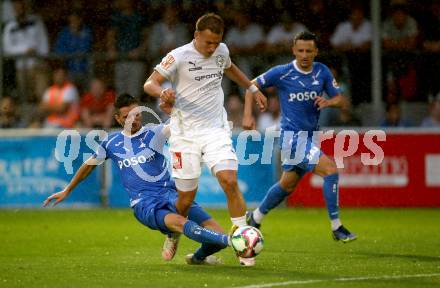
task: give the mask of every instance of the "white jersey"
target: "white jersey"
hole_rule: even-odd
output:
[[[161,63],[156,66],[155,70],[171,82],[173,88],[176,92],[176,100],[171,117],[171,133],[175,135],[185,135],[190,136],[195,132],[203,132],[214,128],[225,127],[227,122],[224,106],[224,94],[221,86],[224,70],[231,66],[231,60],[229,56],[229,50],[225,44],[221,43],[211,57],[206,57],[199,53],[195,48],[193,42],[187,44],[173,50],[164,57]]]

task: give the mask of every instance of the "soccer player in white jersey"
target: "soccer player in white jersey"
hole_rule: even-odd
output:
[[[181,215],[186,215],[189,208],[195,197],[201,172],[201,165],[203,161],[217,178],[219,183],[226,194],[228,207],[233,225],[238,227],[246,225],[246,205],[237,183],[237,176],[238,162],[232,145],[231,134],[224,105],[224,96],[221,86],[222,79],[224,74],[239,85],[257,95],[257,99],[266,99],[261,93],[231,60],[227,46],[222,41],[224,26],[222,18],[215,14],[209,13],[204,15],[197,20],[194,38],[191,42],[175,49],[168,53],[147,80],[144,86],[145,92],[155,97],[160,97],[163,106],[172,107],[171,118],[171,135],[169,141],[173,164],[172,174],[175,180],[179,196],[176,206]],[[253,260],[240,259],[242,265],[253,265]],[[162,84],[167,81],[172,84],[172,88],[163,89]]]
[[[350,242],[356,239],[356,235],[352,233],[343,226],[339,217],[339,192],[338,183],[339,179],[337,167],[333,159],[327,156],[320,150],[320,146],[314,136],[314,132],[319,130],[318,121],[321,109],[328,107],[340,107],[343,103],[343,97],[339,87],[328,67],[322,63],[313,61],[318,52],[316,36],[312,33],[304,31],[297,34],[294,39],[292,49],[295,59],[287,64],[275,66],[253,80],[255,84],[264,89],[270,87],[276,87],[280,99],[281,113],[281,135],[280,142],[282,154],[283,172],[280,180],[271,187],[258,208],[248,215],[248,221],[250,225],[259,228],[265,215],[281,203],[289,194],[293,192],[297,184],[306,173],[312,172],[324,178],[323,191],[331,224],[333,238],[344,243]],[[253,128],[255,122],[252,113],[253,94],[246,93],[246,98],[243,122],[243,128],[248,129]],[[302,155],[302,158],[295,162],[297,154]],[[323,98],[325,92],[331,99]],[[295,155],[294,162],[289,156]]]
[[[175,186],[168,172],[166,160],[162,150],[169,133],[169,128],[165,125],[142,126],[140,114],[135,111],[139,107],[136,99],[127,94],[122,94],[115,102],[115,118],[120,125],[124,126],[124,130],[109,135],[107,139],[102,142],[95,154],[80,167],[73,178],[63,191],[52,194],[44,201],[44,207],[53,200],[54,205],[64,200],[82,180],[86,178],[100,163],[109,158],[118,166],[123,185],[129,196],[134,215],[139,222],[151,229],[158,230],[167,236],[162,253],[163,260],[170,261],[175,255],[179,238],[175,237],[176,233],[182,233],[189,238],[202,244],[200,248],[194,253],[186,256],[187,264],[218,264],[219,260],[213,254],[229,245],[228,235],[224,234],[221,226],[195,202],[191,204],[188,215],[188,219],[178,214],[175,205],[177,198]]]

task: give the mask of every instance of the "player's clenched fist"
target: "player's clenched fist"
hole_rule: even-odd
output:
[[[160,98],[162,101],[162,102],[171,104],[172,105],[174,104],[175,100],[175,92],[174,90],[170,88],[165,88],[167,89],[162,90],[160,94]]]

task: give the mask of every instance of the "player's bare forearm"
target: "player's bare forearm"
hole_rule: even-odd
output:
[[[250,89],[246,90],[245,96],[244,113],[242,121],[242,128],[248,130],[256,128],[255,117],[254,119],[252,105],[254,100],[261,112],[265,111],[267,107],[267,98],[260,92],[260,88],[255,80],[253,80],[252,83],[254,86],[255,91],[253,93]]]
[[[65,199],[74,189],[78,184],[86,178],[87,178],[90,173],[94,170],[97,164],[96,160],[92,158],[89,158],[78,170],[68,185],[62,191],[55,193],[51,195],[44,201],[43,205],[44,207],[48,205],[53,199],[54,201],[52,205],[53,206],[54,206]]]
[[[67,186],[65,190],[69,193],[81,182],[89,176],[92,171],[96,168],[97,164],[96,160],[91,158],[84,162],[75,174],[71,181],[70,182]]]
[[[172,106],[174,104],[175,98],[176,95],[174,90],[170,88],[165,89],[160,85],[166,80],[166,78],[156,71],[154,71],[147,80],[144,85],[144,91],[150,95],[154,97],[160,97],[161,100],[165,103],[167,103]],[[171,107],[166,107],[169,108]]]
[[[253,116],[252,109],[252,105],[254,97],[252,92],[246,90],[245,96],[244,111],[244,116],[246,117]]]
[[[241,87],[246,89],[253,84],[251,82],[248,78],[234,63],[232,63],[230,68],[224,70],[226,76]]]
[[[250,91],[246,91],[245,96],[244,115],[243,114],[242,124],[242,128],[246,130],[252,130],[256,128],[255,119],[253,115],[252,106],[254,96],[253,95]]]
[[[318,106],[318,110],[320,110],[324,108],[331,107],[338,108],[342,108],[343,106],[346,102],[345,97],[340,94],[339,94],[329,99],[325,99],[325,98],[321,96],[317,96],[315,100],[315,105]]]
[[[144,85],[144,92],[154,97],[160,97],[160,95],[163,89],[161,85],[163,81],[162,76],[156,71],[154,71],[146,81]]]
[[[329,99],[329,107],[342,108],[343,105],[345,100],[344,96],[340,94],[339,94]]]

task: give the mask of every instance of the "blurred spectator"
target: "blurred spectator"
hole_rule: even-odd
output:
[[[440,52],[440,1],[434,0],[431,5],[429,10],[430,14],[424,16],[426,17],[424,23],[425,35],[424,39],[423,46],[426,51],[435,52]]]
[[[49,128],[70,128],[74,127],[79,119],[79,105],[78,92],[76,88],[72,83],[68,81],[66,70],[63,68],[57,68],[53,73],[53,85],[48,88],[44,94],[42,102],[40,105],[40,109],[46,117],[44,123],[44,127]]]
[[[89,91],[84,94],[81,98],[80,105],[81,120],[84,127],[89,128],[102,128],[106,129],[111,127],[113,122],[113,111],[114,113],[113,105],[116,97],[114,92],[110,90],[107,90],[105,84],[101,79],[96,78],[91,81]]]
[[[390,81],[394,81],[397,91],[397,96],[406,100],[415,100],[417,90],[416,67],[415,62],[416,56],[410,52],[413,52],[417,45],[418,29],[416,21],[408,13],[408,8],[404,2],[397,2],[391,6],[391,16],[387,18],[383,26],[383,45],[386,51],[386,66],[388,71],[386,76],[389,84]],[[388,102],[393,100],[387,99]]]
[[[345,54],[347,58],[352,95],[352,103],[356,105],[360,103],[369,101],[371,98],[371,64],[370,49],[372,33],[371,23],[365,18],[365,14],[362,5],[357,5],[352,7],[349,20],[338,24],[335,31],[331,37],[330,42],[333,48]]]
[[[273,95],[269,97],[268,98],[268,107],[266,112],[261,113],[257,121],[257,130],[261,131],[262,132],[266,131],[267,128],[274,129],[279,129],[280,127],[280,108],[278,96],[274,95]]]
[[[8,96],[7,96],[0,98],[0,128],[21,128],[25,127],[24,123],[21,121],[20,114],[18,110],[18,108],[13,98]]]
[[[240,129],[242,124],[243,108],[243,103],[241,97],[237,94],[231,94],[227,99],[226,106],[226,110],[228,114],[228,121],[231,121],[233,125],[232,129]]]
[[[409,120],[402,118],[400,106],[397,104],[393,103],[391,104],[387,104],[386,111],[385,119],[382,122],[380,126],[384,128],[391,127],[408,127],[412,126]]]
[[[408,50],[416,48],[417,42],[418,30],[417,23],[415,19],[409,15],[407,5],[403,2],[398,2],[390,7],[391,12],[391,16],[385,20],[383,27],[383,44],[385,49],[398,50]]]
[[[365,18],[365,14],[362,5],[357,5],[352,7],[349,20],[338,24],[335,31],[330,40],[332,47],[341,52],[347,57],[352,95],[352,101],[355,105],[360,103],[369,101],[371,97],[371,65],[370,48],[372,36],[372,30],[371,23]]]
[[[304,23],[307,28],[316,35],[318,36],[319,44],[320,48],[329,48],[329,40],[335,26],[335,22],[338,18],[334,16],[334,11],[328,8],[325,0],[313,0],[307,1],[308,7],[307,12],[304,18]]]
[[[256,70],[257,65],[263,65],[263,60],[261,56],[258,52],[261,51],[265,41],[263,29],[260,25],[252,22],[248,14],[235,11],[234,13],[234,25],[227,31],[225,38],[225,42],[230,50],[231,54],[235,55],[235,63],[250,79],[256,74],[255,68]],[[228,78],[223,81],[223,86],[226,94],[229,94],[231,82]]]
[[[135,4],[134,0],[115,0],[115,10],[111,18],[111,27],[107,33],[107,48],[110,59],[116,59],[115,70],[115,85],[117,94],[127,93],[139,98],[142,91],[143,84],[146,73],[145,62],[142,58],[145,57],[148,45],[147,32],[144,18],[135,8]]]
[[[350,15],[349,20],[338,24],[334,33],[331,37],[330,42],[334,48],[345,52],[346,51],[350,52],[355,51],[364,51],[370,48],[371,41],[372,35],[372,30],[371,23],[366,19],[362,6],[353,6]]]
[[[28,14],[25,0],[14,0],[13,2],[16,19],[9,21],[5,26],[3,34],[3,48],[6,56],[29,56],[15,60],[16,75],[16,79],[18,87],[18,91],[21,99],[26,99],[32,101],[37,101],[41,96],[46,88],[48,83],[46,67],[42,60],[31,56],[43,56],[47,54],[49,50],[49,44],[46,29],[44,24],[38,16]]]
[[[421,127],[431,127],[440,128],[440,91],[433,100],[432,100],[430,108],[430,114],[428,117],[424,118],[421,124]]]
[[[423,95],[435,94],[440,91],[440,81],[438,81],[438,77],[432,77],[433,75],[437,75],[440,70],[440,0],[433,0],[431,6],[427,9],[423,15],[424,37],[423,48],[425,53],[424,56],[424,62],[422,71],[420,90]]]
[[[362,124],[359,118],[354,114],[350,99],[349,98],[345,98],[345,103],[340,108],[337,114],[337,117],[333,118],[331,118],[329,122],[329,126],[338,127],[336,126],[343,127],[357,127],[362,126]],[[327,109],[329,108],[325,108],[323,112]]]
[[[170,5],[165,8],[161,21],[154,24],[151,30],[148,48],[150,53],[152,57],[156,58],[166,54],[173,49],[187,43],[191,40],[189,36],[188,31],[185,25],[181,23],[179,18],[178,11],[175,7]]]
[[[294,21],[287,11],[282,14],[281,19],[281,24],[277,24],[271,28],[268,34],[266,42],[268,46],[267,48],[269,52],[289,52],[292,44],[293,38],[297,33],[307,30],[304,24]],[[289,53],[289,61],[291,57]]]
[[[354,126],[362,125],[360,121],[355,119],[356,118],[352,112],[351,99],[351,95],[349,87],[346,80],[343,77],[342,72],[340,68],[336,66],[328,66],[331,72],[339,86],[345,101],[343,107],[338,108],[328,107],[322,110],[318,122],[319,126],[350,126],[351,122],[358,124],[359,125],[352,125]],[[328,97],[326,94],[324,97]]]
[[[84,56],[92,51],[92,32],[90,28],[83,24],[83,19],[79,13],[73,10],[68,17],[68,25],[59,32],[55,41],[54,52],[63,55],[75,55],[78,57]],[[87,82],[89,78],[89,62],[87,58],[71,58],[66,61],[66,66],[69,76],[80,89],[85,88]]]
[[[225,41],[233,55],[240,54],[254,53],[258,52],[262,45],[264,45],[265,37],[263,29],[259,24],[251,22],[250,15],[236,11],[234,13],[234,25],[231,27],[229,29],[225,36]]]

